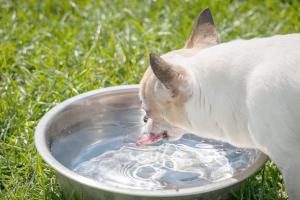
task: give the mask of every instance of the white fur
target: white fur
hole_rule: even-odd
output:
[[[184,66],[191,76],[193,81],[192,86],[193,95],[184,106],[191,126],[187,129],[203,136],[222,140],[238,146],[258,148],[267,154],[276,163],[283,173],[289,195],[292,200],[300,199],[300,34],[292,34],[247,40],[238,40],[217,45],[203,50],[191,57],[185,57]]]

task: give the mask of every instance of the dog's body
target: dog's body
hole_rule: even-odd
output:
[[[185,109],[191,127],[184,127],[199,133],[208,133],[207,137],[212,137],[232,143],[238,146],[251,147],[258,147],[272,157],[270,150],[275,146],[281,152],[286,151],[300,155],[300,59],[300,34],[293,34],[248,40],[241,40],[220,44],[203,50],[192,57],[186,59],[186,69],[189,73],[192,79],[192,96],[185,104]],[[296,48],[295,44],[299,44]]]
[[[201,136],[218,139],[231,143],[237,146],[258,148],[267,154],[277,165],[282,172],[289,192],[290,199],[300,199],[300,33],[282,36],[276,36],[269,38],[255,39],[246,41],[240,40],[218,45],[202,51],[191,59],[188,70],[193,78],[193,96],[185,103],[185,108],[191,127],[185,127]]]
[[[218,39],[209,10],[199,16],[198,21],[184,49],[173,51],[160,57],[152,54],[150,58],[151,66],[143,77],[141,88],[141,97],[146,114],[152,119],[147,122],[149,131],[161,134],[166,138],[179,138],[181,133],[169,131],[169,124],[204,137],[218,139],[242,147],[252,147],[257,148],[266,153],[277,165],[283,174],[290,199],[295,200],[300,198],[300,34],[280,35],[267,38],[261,38],[249,40],[238,40],[226,43],[217,44]]]

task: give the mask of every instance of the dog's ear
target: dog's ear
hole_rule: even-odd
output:
[[[151,53],[150,56],[150,65],[153,72],[158,79],[166,88],[171,90],[172,94],[173,97],[177,96],[181,91],[182,88],[188,89],[187,88],[189,82],[189,78],[188,75],[186,71],[183,67],[169,63],[159,56],[154,54],[155,53]]]
[[[206,9],[202,11],[198,17],[196,22],[190,35],[187,41],[186,40],[185,48],[199,48],[211,46],[218,44],[219,40],[219,35],[215,27],[211,13],[209,8],[206,8]]]

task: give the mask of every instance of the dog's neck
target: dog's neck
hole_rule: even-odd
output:
[[[191,131],[197,134],[198,131],[202,136],[207,133],[207,137],[225,141],[243,147],[255,147],[248,130],[248,122],[246,104],[245,106],[246,98],[246,84],[244,78],[246,76],[247,70],[238,70],[233,73],[237,73],[235,79],[231,73],[230,75],[232,69],[225,69],[227,56],[205,53],[204,52],[195,59],[191,59],[189,70],[193,80],[193,94],[190,100],[186,104],[185,108],[191,125]]]

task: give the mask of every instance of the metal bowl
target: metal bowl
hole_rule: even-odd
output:
[[[137,199],[141,200],[152,199],[178,199],[182,200],[193,199],[227,199],[231,191],[238,189],[241,183],[247,178],[252,175],[263,166],[267,159],[267,156],[257,150],[256,156],[249,167],[230,178],[217,182],[195,187],[185,188],[178,190],[171,189],[163,190],[139,190],[114,187],[80,175],[71,170],[71,165],[79,154],[93,144],[98,143],[120,136],[123,130],[115,131],[105,130],[97,131],[97,124],[99,120],[104,120],[109,121],[119,117],[118,120],[122,122],[122,112],[116,116],[112,111],[118,109],[126,108],[126,110],[135,109],[139,109],[140,103],[138,97],[138,85],[128,85],[96,90],[79,95],[69,99],[59,104],[49,111],[40,121],[35,132],[35,142],[37,150],[42,157],[57,173],[58,181],[65,195],[66,199],[85,199],[116,200]],[[93,129],[87,134],[84,133],[87,128]],[[139,116],[133,116],[138,120]]]

